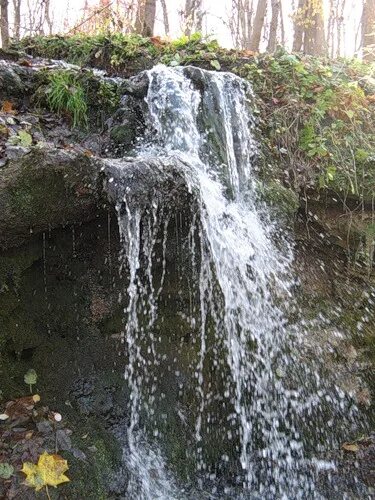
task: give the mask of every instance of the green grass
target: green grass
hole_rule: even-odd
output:
[[[50,109],[61,115],[67,115],[71,118],[73,127],[86,127],[88,123],[87,112],[88,111],[86,93],[76,74],[65,70],[53,72],[49,76],[49,83],[46,90],[47,101]]]

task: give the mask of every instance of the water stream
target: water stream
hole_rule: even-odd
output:
[[[250,85],[232,74],[203,71],[196,68],[170,68],[158,66],[148,72],[149,84],[147,98],[147,133],[137,152],[138,158],[174,162],[194,203],[185,210],[173,211],[173,207],[163,205],[160,195],[140,200],[132,195],[131,186],[125,187],[118,197],[118,218],[123,247],[122,263],[129,275],[124,344],[129,356],[126,374],[130,392],[128,443],[124,456],[130,471],[128,497],[132,499],[215,498],[316,498],[315,477],[317,466],[331,466],[319,461],[316,451],[333,442],[335,434],[326,426],[333,418],[338,429],[348,413],[345,398],[331,382],[323,382],[317,362],[304,363],[303,346],[307,329],[297,320],[292,291],[295,284],[291,271],[293,252],[286,233],[272,221],[257,193],[255,122],[252,112],[253,95]],[[172,280],[166,261],[173,245],[174,278],[179,290],[168,291]],[[189,333],[188,340],[180,340],[173,330],[182,322]],[[123,174],[122,160],[115,160],[118,178]],[[293,325],[288,318],[294,312]]]

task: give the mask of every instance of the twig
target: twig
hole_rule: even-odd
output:
[[[105,6],[101,9],[96,11],[91,15],[87,18],[82,21],[82,22],[75,26],[66,33],[69,34],[74,31],[76,30],[91,19],[95,16],[99,14],[105,10],[112,6],[113,2],[111,2],[111,3]]]

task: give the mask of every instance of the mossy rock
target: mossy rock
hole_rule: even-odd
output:
[[[275,210],[281,214],[289,217],[295,215],[300,205],[298,195],[291,189],[284,186],[279,182],[275,180],[271,180],[271,181],[264,183],[260,186],[260,194],[262,199]]]
[[[25,155],[20,159],[10,161],[0,172],[0,247],[5,248],[18,245],[29,238],[31,233],[43,232],[62,225],[93,219],[96,215],[97,204],[99,196],[97,183],[100,166],[94,158],[70,151],[54,149],[44,149],[34,148],[30,153]]]

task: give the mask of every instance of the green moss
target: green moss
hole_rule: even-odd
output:
[[[263,200],[281,214],[290,217],[296,213],[300,205],[298,196],[296,194],[293,190],[284,186],[276,180],[271,180],[270,182],[260,184],[260,195]]]
[[[75,424],[75,431],[72,437],[72,441],[75,448],[85,451],[86,456],[86,460],[78,459],[70,452],[63,452],[62,455],[68,460],[69,466],[69,475],[71,482],[65,486],[64,491],[68,498],[86,498],[92,500],[107,500],[112,497],[108,497],[109,484],[115,475],[116,468],[120,467],[122,452],[121,448],[112,435],[99,427],[98,421],[94,419],[89,419],[79,424]]]
[[[112,127],[110,131],[110,138],[115,144],[125,146],[130,146],[135,143],[136,137],[136,131],[132,128],[127,125],[117,125]]]
[[[32,220],[36,220],[39,218],[44,218],[49,207],[55,206],[56,200],[63,199],[67,194],[66,187],[63,176],[58,172],[52,170],[43,177],[43,183],[39,178],[34,175],[34,170],[33,165],[25,161],[23,170],[16,183],[9,188],[10,199],[10,203],[13,213],[23,221]]]

